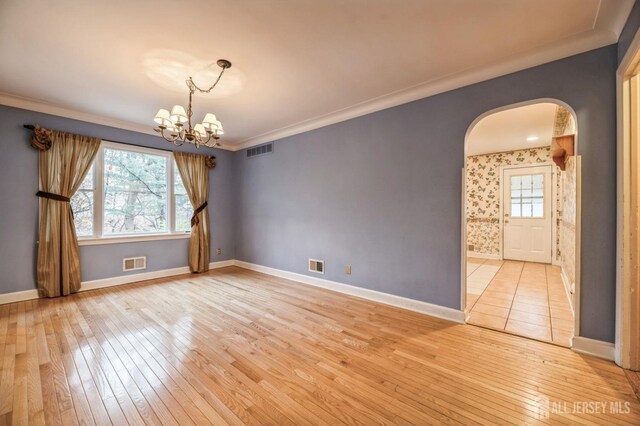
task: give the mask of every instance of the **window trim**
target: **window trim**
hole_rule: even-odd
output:
[[[138,242],[164,240],[188,239],[192,235],[189,233],[177,233],[169,234],[165,233],[163,234],[146,234],[137,236],[133,235],[110,237],[111,236],[103,237],[78,237],[78,246],[87,246],[109,244],[127,243]]]
[[[80,246],[123,243],[162,240],[169,240],[190,238],[192,231],[176,231],[174,184],[175,168],[175,159],[172,151],[163,150],[102,140],[94,162],[94,189],[93,224],[93,235],[82,236],[76,237]],[[104,148],[161,156],[167,158],[167,211],[169,215],[167,222],[167,232],[153,233],[103,235],[104,202]]]

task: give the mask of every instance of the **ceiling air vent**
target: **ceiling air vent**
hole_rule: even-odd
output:
[[[142,257],[124,258],[123,261],[123,271],[128,271],[146,269],[146,256],[140,256]]]
[[[246,150],[247,158],[251,158],[257,156],[272,153],[273,151],[273,142],[261,145],[249,148]]]
[[[324,274],[324,261],[322,260],[313,259],[309,259],[309,271],[321,274]]]

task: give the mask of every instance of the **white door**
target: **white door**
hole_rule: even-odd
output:
[[[503,235],[504,259],[527,261],[545,263],[551,263],[552,257],[552,169],[550,165],[503,169],[503,198],[504,230]]]

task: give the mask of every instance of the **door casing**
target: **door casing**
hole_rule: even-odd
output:
[[[555,258],[557,235],[557,205],[556,172],[553,166],[555,164],[548,162],[543,163],[525,164],[506,166],[500,166],[500,196],[499,200],[500,206],[500,230],[501,234],[500,241],[500,250],[501,258],[504,259],[505,249],[505,225],[504,221],[505,205],[504,195],[506,184],[504,177],[506,171],[521,169],[538,168],[544,168],[548,170],[550,178],[548,183],[550,186],[550,195],[551,202],[549,206],[550,214],[550,223],[551,231],[549,248],[550,254],[550,263],[554,263]]]
[[[638,232],[640,221],[640,177],[638,173],[640,162],[640,29],[634,37],[618,68],[616,77],[617,93],[617,237],[616,314],[615,361],[620,367],[640,371],[640,239]]]

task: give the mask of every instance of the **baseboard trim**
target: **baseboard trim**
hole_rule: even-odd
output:
[[[168,269],[134,274],[112,277],[82,282],[81,285],[80,292],[89,291],[97,289],[121,285],[142,281],[191,273],[188,266]]]
[[[96,289],[127,284],[154,279],[169,277],[178,275],[189,274],[190,270],[188,266],[181,267],[155,271],[120,276],[83,282],[82,282],[80,291],[88,291]],[[233,265],[233,260],[226,260],[228,261],[212,262],[208,265],[210,269],[216,269]]]
[[[578,353],[589,355],[612,361],[614,361],[615,355],[615,346],[613,343],[590,339],[585,337],[575,336],[572,343],[572,350]]]
[[[87,281],[81,283],[80,293],[81,292],[127,284],[154,279],[186,274],[190,273],[189,266],[161,270],[134,274]],[[38,291],[35,289],[4,294],[0,294],[0,305],[5,304],[31,300],[39,298]],[[210,269],[216,269],[224,267],[233,266],[234,260],[224,260],[226,261],[212,262],[209,264]]]
[[[29,300],[35,299],[39,298],[38,291],[35,289],[28,290],[22,291],[3,294],[0,294],[0,305],[19,302]]]
[[[491,260],[501,260],[501,256],[498,254],[493,254],[479,253],[468,251],[467,254],[467,258],[472,257]]]
[[[236,260],[233,265],[246,269],[255,271],[301,283],[330,290],[397,307],[455,322],[463,324],[465,321],[465,315],[463,311],[445,307],[425,302],[368,289],[328,280],[273,268],[242,261]]]

